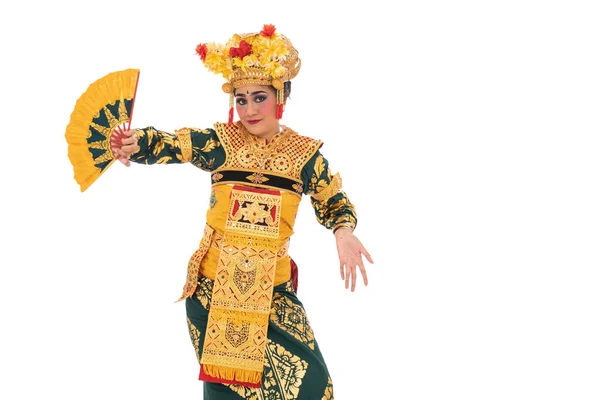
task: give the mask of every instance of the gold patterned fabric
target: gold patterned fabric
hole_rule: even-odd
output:
[[[252,399],[256,400],[277,399],[302,400],[333,400],[333,385],[324,360],[314,336],[303,306],[294,292],[292,284],[288,281],[273,288],[273,299],[269,314],[267,336],[263,362],[263,374],[260,387],[251,387],[235,384],[204,383],[204,400],[229,400]],[[214,282],[206,277],[200,277],[195,295],[186,300],[186,309],[189,321],[191,342],[199,358],[206,336],[208,314],[211,308],[211,295]]]
[[[195,291],[199,273],[200,264],[205,255],[212,243],[214,243],[213,238],[214,234],[215,239],[219,239],[213,228],[206,224],[203,236],[200,242],[199,248],[194,252],[189,261],[186,282],[182,294],[178,301],[191,296]]]
[[[224,153],[214,130],[210,129],[184,128],[177,130],[175,134],[159,130],[151,126],[143,129],[136,129],[136,136],[140,150],[130,156],[130,161],[148,165],[157,164],[190,163],[205,171],[211,171],[224,161]],[[190,156],[190,145],[191,147],[191,159]]]
[[[224,163],[213,171],[213,185],[228,183],[237,183],[271,189],[282,189],[299,196],[303,193],[296,188],[303,188],[302,171],[305,165],[322,145],[322,141],[299,135],[288,127],[283,127],[268,143],[248,133],[240,122],[234,125],[224,124],[215,124],[215,129],[226,155]],[[226,180],[222,178],[227,175],[233,177]]]
[[[213,289],[212,300],[207,326],[207,332],[201,359],[202,372],[211,378],[226,382],[238,382],[251,385],[260,385],[262,374],[269,315],[279,248],[279,232],[281,201],[281,193],[234,185],[231,196]]]
[[[325,201],[334,196],[341,190],[342,185],[342,181],[339,173],[332,178],[328,185],[323,187],[320,191],[312,196],[314,200],[321,202]]]
[[[341,227],[345,227],[354,231],[357,221],[355,208],[343,190],[341,178],[338,173],[333,178],[327,161],[318,151],[315,157],[311,158],[303,170],[303,180],[308,182],[305,193],[311,196],[311,203],[315,212],[318,222],[325,227],[334,231]]]
[[[192,151],[191,131],[189,128],[185,128],[176,131],[176,135],[179,140],[181,152],[181,161],[185,163],[192,160],[192,156],[193,150]]]
[[[203,170],[212,172],[213,189],[216,185],[241,184],[256,187],[281,190],[285,193],[299,197],[303,194],[311,195],[311,201],[318,222],[328,229],[334,230],[342,226],[352,229],[356,226],[357,220],[355,209],[348,197],[341,188],[341,177],[339,181],[339,185],[335,182],[327,161],[319,150],[323,142],[299,134],[286,127],[268,143],[256,138],[245,131],[240,123],[230,125],[218,123],[211,129],[185,128],[177,130],[178,134],[173,134],[150,127],[137,130],[138,143],[140,150],[129,158],[133,162],[147,164],[169,164],[186,162],[189,156],[187,138],[188,133],[192,151],[190,163]],[[333,195],[326,199],[324,192]]]
[[[276,293],[273,298],[273,302],[271,310],[271,321],[283,330],[285,330],[298,341],[303,343],[314,351],[315,341],[314,335],[306,315],[301,305],[295,303],[289,298],[280,293]]]
[[[190,258],[187,277],[181,299],[185,299],[191,339],[199,359],[205,388],[205,399],[333,399],[333,393],[328,372],[302,305],[291,288],[291,260],[287,252],[302,194],[309,195],[319,223],[331,230],[344,226],[352,230],[357,223],[354,207],[342,189],[341,176],[332,174],[327,161],[320,152],[321,142],[301,135],[285,127],[267,143],[247,133],[241,124],[215,124],[214,129],[185,128],[172,134],[151,127],[137,131],[140,150],[129,159],[144,164],[165,164],[189,162],[201,169],[211,172],[212,189],[206,213],[206,227],[198,248]]]

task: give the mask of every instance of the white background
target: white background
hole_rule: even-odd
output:
[[[337,400],[366,399],[438,400],[443,399],[600,399],[600,253],[599,127],[600,119],[600,14],[594,1],[371,1],[355,2],[171,1],[157,3],[107,0],[99,2],[5,2],[0,6],[2,154],[0,168],[2,191],[0,305],[0,399],[202,399],[197,363],[187,331],[184,303],[175,304],[185,279],[186,264],[201,237],[210,190],[209,175],[191,165],[151,166],[114,164],[87,192],[80,193],[68,157],[64,132],[76,100],[92,82],[110,72],[127,68],[142,69],[133,124],[170,131],[187,126],[206,128],[226,119],[228,98],[220,90],[223,79],[207,71],[193,51],[199,42],[225,42],[233,33],[257,31],[270,22],[293,41],[303,61],[283,122],[302,134],[325,140],[322,150],[356,206],[360,218],[356,233],[376,261],[369,269],[370,285],[349,293],[339,278],[334,237],[316,223],[308,198],[302,201],[290,253],[300,267],[300,294],[331,373]]]

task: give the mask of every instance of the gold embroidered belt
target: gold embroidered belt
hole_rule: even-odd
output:
[[[259,387],[261,383],[267,339],[267,332],[279,249],[279,238],[280,218],[282,199],[280,191],[267,190],[235,185],[232,189],[224,233],[220,245],[220,253],[216,271],[210,308],[201,360],[201,379],[208,381]]]
[[[193,296],[196,290],[202,261],[210,248],[214,248],[220,251],[222,242],[224,235],[221,234],[208,225],[206,225],[198,248],[192,255],[188,263],[187,276],[185,284],[181,295],[177,302]],[[287,241],[280,245],[276,255],[278,260],[282,259],[288,255],[289,243],[289,238]],[[213,275],[208,277],[214,279]]]

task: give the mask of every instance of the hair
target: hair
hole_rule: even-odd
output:
[[[284,93],[284,101],[288,101],[286,100],[290,97],[291,91],[291,81],[287,81],[285,82],[284,83],[284,89],[283,87]]]

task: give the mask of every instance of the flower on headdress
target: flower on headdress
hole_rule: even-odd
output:
[[[265,24],[260,32],[256,34],[234,34],[225,44],[209,43],[198,45],[196,51],[209,71],[223,76],[228,81],[232,79],[235,71],[240,70],[246,73],[249,68],[260,70],[263,75],[278,79],[285,76],[288,71],[289,56],[293,48],[284,36],[275,32],[275,25]]]
[[[266,24],[263,26],[263,30],[260,33],[261,36],[266,37],[270,37],[274,35],[276,29],[274,25],[270,24]]]
[[[199,44],[196,48],[196,52],[200,57],[203,62],[206,60],[207,51],[207,47],[206,44]]]
[[[243,40],[241,41],[240,42],[239,47],[231,47],[229,51],[229,55],[232,57],[239,57],[237,58],[242,59],[246,56],[252,53],[252,46],[249,44],[244,40]]]

